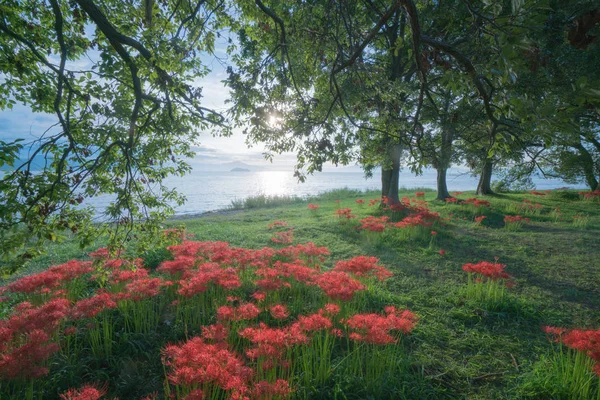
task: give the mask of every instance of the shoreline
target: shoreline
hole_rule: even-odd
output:
[[[234,215],[248,210],[246,209],[238,209],[234,210],[226,209],[216,209],[218,210],[213,210],[195,213],[190,213],[184,214],[174,215],[166,220],[167,222],[172,221],[184,220],[214,216],[229,215]]]

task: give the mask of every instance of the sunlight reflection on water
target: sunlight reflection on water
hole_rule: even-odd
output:
[[[176,209],[176,214],[194,214],[214,210],[226,208],[231,204],[232,200],[240,200],[253,196],[262,195],[271,196],[294,195],[302,197],[318,194],[330,190],[344,188],[362,190],[380,190],[380,176],[377,172],[373,179],[365,179],[363,172],[323,172],[308,176],[306,182],[300,184],[290,171],[258,171],[242,172],[226,171],[212,172],[195,170],[184,177],[170,177],[165,182],[166,186],[176,189],[187,198],[186,203]],[[422,176],[416,176],[405,170],[400,173],[400,187],[413,188],[418,187],[436,189],[436,172],[432,170],[425,170]],[[448,186],[450,191],[475,190],[478,179],[467,174],[463,174],[458,171],[448,170]],[[568,186],[560,180],[546,180],[534,179],[538,190]],[[104,195],[97,198],[87,200],[85,204],[94,206],[101,212],[108,204],[113,196]]]

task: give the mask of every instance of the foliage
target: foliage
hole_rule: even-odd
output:
[[[171,174],[182,175],[190,170],[182,158],[192,156],[191,145],[197,141],[200,130],[221,126],[227,133],[223,116],[202,106],[202,89],[195,83],[210,71],[199,55],[213,53],[217,34],[229,18],[222,2],[155,1],[109,2],[52,0],[42,1],[5,1],[0,8],[0,72],[3,82],[0,92],[0,110],[11,109],[19,103],[51,120],[46,131],[33,132],[35,139],[31,141],[4,139],[0,147],[0,164],[9,166],[0,180],[0,251],[3,256],[17,252],[16,267],[43,249],[45,241],[60,241],[68,231],[77,232],[82,246],[88,244],[103,228],[92,223],[93,210],[86,206],[86,198],[107,194],[112,199],[102,220],[112,223],[110,233],[112,247],[136,234],[151,237],[160,229],[158,222],[171,213],[173,207],[185,200],[175,191],[162,185],[163,178]],[[27,242],[29,251],[22,250]]]

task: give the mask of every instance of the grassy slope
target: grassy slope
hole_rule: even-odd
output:
[[[171,224],[185,224],[196,240],[227,241],[236,246],[255,248],[273,245],[267,225],[275,220],[286,220],[294,230],[294,243],[312,242],[329,248],[332,254],[328,263],[362,254],[375,255],[396,275],[386,283],[386,290],[376,294],[382,301],[409,308],[420,316],[420,322],[408,341],[414,367],[423,371],[427,384],[437,397],[480,399],[524,397],[522,384],[541,355],[549,354],[552,347],[539,327],[543,325],[600,328],[600,209],[599,204],[550,196],[539,197],[527,194],[511,194],[491,197],[492,209],[486,213],[486,228],[474,227],[472,212],[465,206],[430,201],[430,208],[445,217],[453,216],[440,231],[435,245],[431,249],[428,242],[391,238],[370,245],[359,232],[343,228],[333,214],[337,206],[333,200],[340,197],[342,208],[349,207],[360,217],[375,214],[376,210],[368,206],[358,207],[354,201],[358,198],[377,198],[377,193],[357,194],[352,192],[339,192],[313,201],[321,205],[317,217],[309,213],[306,202],[178,221]],[[495,257],[507,265],[507,271],[514,275],[517,285],[511,292],[511,304],[500,311],[494,311],[465,299],[463,292],[467,276],[460,268],[465,262],[493,261]],[[502,218],[510,204],[519,204],[525,198],[545,205],[541,216],[530,216],[531,222],[515,233],[503,228]],[[49,254],[29,264],[27,271],[31,272],[85,254],[69,243],[50,248]],[[579,213],[587,214],[589,220],[586,228],[573,226],[573,216]],[[546,213],[558,206],[563,216],[556,222]],[[432,200],[436,194],[428,192],[425,200]],[[447,253],[443,257],[437,252],[444,248]],[[413,195],[413,191],[401,195]]]

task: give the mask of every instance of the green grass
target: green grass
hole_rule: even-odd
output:
[[[475,227],[473,211],[468,206],[435,201],[435,192],[427,191],[425,197],[433,211],[438,211],[444,220],[434,247],[427,242],[385,234],[380,240],[368,241],[353,229],[341,226],[334,213],[337,208],[351,208],[360,218],[381,213],[375,207],[359,206],[354,200],[379,197],[377,192],[364,193],[345,190],[307,199],[260,197],[235,204],[239,212],[175,221],[168,225],[184,224],[195,240],[227,241],[233,246],[256,248],[273,245],[267,225],[276,220],[286,221],[294,230],[294,243],[312,242],[329,248],[332,253],[325,265],[331,266],[338,260],[364,254],[377,256],[394,274],[383,289],[371,294],[372,301],[408,308],[420,316],[417,327],[405,342],[411,363],[409,367],[421,389],[407,396],[413,398],[499,399],[534,398],[563,398],[561,394],[552,392],[551,382],[543,386],[543,365],[552,355],[552,347],[540,327],[546,325],[596,329],[600,326],[600,204],[581,200],[569,193],[535,196],[525,193],[513,193],[486,197],[492,204],[481,227]],[[467,274],[460,268],[466,262],[493,261],[497,258],[515,278],[516,287],[508,290],[508,298],[501,307],[490,307],[465,297]],[[71,243],[49,246],[47,254],[30,262],[20,274],[31,273],[72,258],[81,258],[100,245],[81,250]],[[524,199],[544,205],[539,213],[527,216],[532,220],[515,232],[504,229],[503,217]],[[310,398],[345,398],[332,387],[315,394]],[[573,222],[576,215],[586,216],[585,227]],[[307,207],[309,202],[321,205],[315,216]],[[401,192],[400,196],[413,196],[415,190]],[[561,209],[559,218],[550,212],[557,208]],[[473,197],[473,193],[463,193],[459,198]],[[135,378],[135,384],[143,384],[143,379]],[[439,254],[440,248],[446,251],[444,257]],[[410,379],[405,385],[415,385]]]

